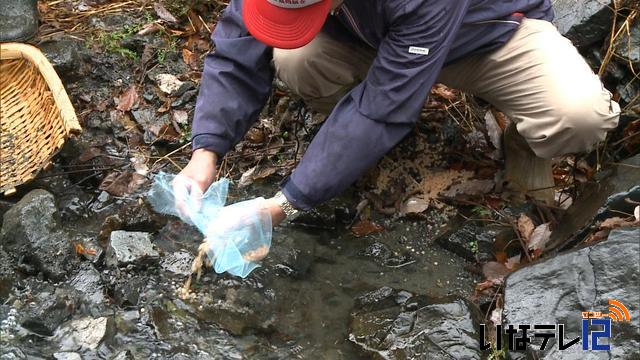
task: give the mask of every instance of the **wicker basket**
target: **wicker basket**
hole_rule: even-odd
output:
[[[49,165],[53,156],[62,146],[66,138],[72,133],[81,131],[75,112],[61,81],[50,63],[38,49],[30,45],[14,43],[0,44],[0,193],[7,195],[15,192],[15,187],[34,178],[39,171]]]

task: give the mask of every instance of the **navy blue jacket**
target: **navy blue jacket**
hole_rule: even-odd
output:
[[[350,91],[336,106],[315,137],[292,175],[283,182],[282,191],[295,207],[306,210],[342,192],[366,170],[377,162],[412,130],[430,90],[443,66],[465,56],[488,51],[502,45],[511,37],[523,17],[551,20],[553,16],[550,0],[347,0],[331,17],[343,24],[343,29],[377,50],[377,54],[365,80]],[[239,141],[256,120],[270,93],[273,80],[272,49],[253,38],[246,30],[241,15],[242,0],[232,0],[220,19],[212,36],[216,50],[206,57],[200,91],[197,101],[193,127],[193,149],[204,148],[214,151],[221,157]],[[411,46],[429,49],[426,55],[408,51]]]

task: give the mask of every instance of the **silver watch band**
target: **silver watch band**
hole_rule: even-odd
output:
[[[284,194],[280,190],[275,194],[274,198],[285,214],[286,216],[286,220],[288,221],[292,220],[297,217],[300,213],[300,211],[294,207],[288,200]]]

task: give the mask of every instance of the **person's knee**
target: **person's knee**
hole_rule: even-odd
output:
[[[287,87],[303,98],[313,98],[322,96],[321,85],[318,80],[319,65],[317,60],[321,53],[321,49],[312,43],[302,48],[296,49],[274,49],[273,56],[274,65],[277,77],[285,83]]]
[[[555,156],[571,153],[581,152],[590,150],[596,143],[605,139],[607,132],[617,126],[620,111],[620,107],[616,102],[611,100],[611,95],[603,89],[596,93],[579,93],[569,94],[558,100],[546,111],[546,119],[542,122],[541,131],[530,137],[531,146],[538,156],[549,158]]]

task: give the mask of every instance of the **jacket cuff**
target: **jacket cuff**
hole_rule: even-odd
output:
[[[307,211],[311,209],[316,205],[313,200],[308,197],[295,185],[291,179],[291,177],[287,177],[281,184],[281,190],[287,199],[295,208],[303,211]]]
[[[212,151],[217,155],[219,160],[221,160],[231,147],[232,143],[226,139],[217,135],[211,134],[199,134],[192,137],[192,150],[196,150],[202,148]]]

